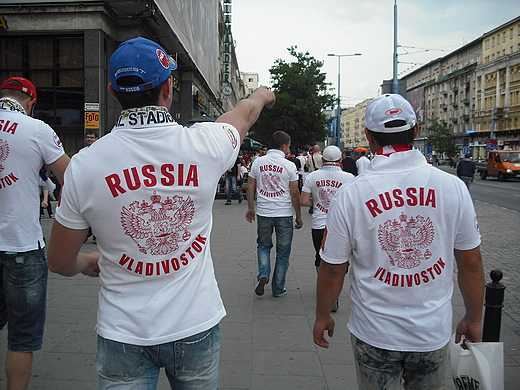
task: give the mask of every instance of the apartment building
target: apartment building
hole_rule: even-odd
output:
[[[471,148],[474,157],[484,156],[492,144],[499,148],[519,148],[520,87],[520,17],[517,17],[443,57],[436,59],[401,78],[406,81],[406,97],[412,103],[422,129],[416,141],[416,147],[428,154],[432,153],[427,144],[428,128],[434,119],[453,132],[455,143],[461,148]]]
[[[248,95],[252,93],[255,89],[259,87],[259,77],[258,73],[246,72],[240,72],[240,75],[243,82],[246,91],[246,95]]]
[[[483,36],[483,62],[476,70],[475,97],[475,132],[472,140],[474,149],[478,151],[478,156],[484,156],[486,147],[492,147],[519,149],[520,129],[519,125],[520,113],[520,16],[511,21],[489,32]]]
[[[355,106],[342,110],[341,117],[341,135],[340,139],[342,147],[349,149],[354,149],[359,146],[368,147],[368,143],[366,139],[364,128],[366,128],[364,124],[365,120],[366,107],[372,99],[366,99]]]

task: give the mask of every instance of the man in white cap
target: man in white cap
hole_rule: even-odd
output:
[[[68,277],[80,273],[100,277],[101,286],[97,319],[98,349],[95,363],[100,389],[156,389],[160,369],[164,367],[172,388],[190,388],[217,389],[219,379],[220,321],[226,314],[215,278],[210,249],[210,238],[214,190],[221,176],[236,160],[240,146],[249,128],[256,120],[264,107],[270,108],[275,102],[275,95],[265,87],[260,87],[213,123],[196,123],[188,129],[176,123],[169,111],[173,94],[171,73],[176,65],[159,44],[143,38],[135,38],[122,43],[109,60],[110,91],[124,108],[113,130],[85,151],[74,156],[67,170],[60,205],[57,210],[48,252],[50,269]],[[100,252],[79,253],[90,225],[95,234]]]
[[[323,152],[322,159],[322,166],[316,171],[310,173],[307,178],[304,184],[300,200],[301,205],[314,207],[311,230],[312,239],[315,251],[315,263],[317,272],[320,266],[321,258],[319,253],[325,229],[325,223],[332,198],[341,186],[354,178],[353,174],[343,171],[340,165],[342,155],[341,150],[336,146],[332,145],[326,147]],[[339,308],[337,300],[335,306],[332,310],[334,313]]]
[[[313,331],[315,344],[327,348],[329,343],[323,332],[332,337],[335,323],[329,313],[342,288],[346,267],[350,263],[352,310],[348,325],[357,366],[358,385],[360,389],[399,389],[402,382],[405,388],[426,389],[444,389],[447,346],[452,332],[452,317],[453,269],[456,260],[459,286],[463,296],[466,312],[456,329],[456,343],[463,337],[473,342],[480,342],[484,284],[484,276],[479,246],[481,241],[473,205],[469,193],[461,180],[429,165],[423,155],[411,145],[420,130],[412,106],[401,95],[387,94],[374,99],[367,107],[365,126],[366,137],[375,156],[363,175],[342,186],[332,201],[326,224],[326,236],[321,253],[322,261],[318,278],[316,319]]]

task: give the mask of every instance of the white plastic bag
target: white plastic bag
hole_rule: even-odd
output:
[[[453,335],[450,341],[450,351],[452,371],[452,378],[457,389],[500,390],[504,390],[503,350],[503,342],[484,342],[476,343],[466,342],[467,349],[463,349],[461,345],[455,343],[455,335]]]

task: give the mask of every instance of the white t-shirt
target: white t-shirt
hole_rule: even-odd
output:
[[[463,182],[456,177],[430,166],[420,152],[415,149],[386,156],[376,155],[364,174],[342,186],[332,201],[327,220],[327,236],[320,256],[328,263],[339,264],[350,260],[351,297],[353,305],[348,327],[356,337],[378,348],[400,351],[432,351],[443,347],[449,340],[452,328],[452,306],[454,250],[470,250],[480,245],[480,235],[471,197]]]
[[[25,252],[45,247],[41,226],[39,222],[39,208],[40,204],[39,191],[40,169],[44,164],[51,164],[63,156],[64,151],[60,140],[51,127],[39,120],[27,116],[24,109],[16,100],[3,97],[0,101],[0,251]]]
[[[298,181],[296,164],[286,159],[283,151],[276,149],[270,149],[265,156],[260,157],[253,162],[249,176],[256,180],[257,202],[257,215],[268,217],[282,217],[293,216],[294,212],[290,192],[290,181]]]
[[[208,329],[217,324],[225,313],[215,278],[210,249],[210,233],[212,226],[212,210],[214,189],[220,177],[236,160],[240,145],[238,132],[233,126],[222,123],[197,123],[189,128],[177,125],[165,107],[152,106],[124,111],[111,133],[98,140],[86,150],[74,156],[66,172],[61,203],[56,212],[56,221],[70,229],[84,229],[91,225],[101,254],[99,263],[101,287],[99,302],[97,332],[104,338],[136,345],[156,345],[181,339]]]
[[[337,190],[345,183],[355,178],[353,174],[343,171],[338,164],[325,163],[319,170],[313,172],[308,175],[301,192],[311,193],[314,207],[311,229],[324,229],[330,203]]]
[[[370,164],[370,160],[366,157],[364,156],[360,156],[356,161],[356,166],[358,170],[358,175],[363,173],[366,169],[366,167]]]

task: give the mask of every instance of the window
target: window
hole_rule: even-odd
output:
[[[76,150],[75,144],[71,149],[64,141],[68,138],[75,138],[77,133],[83,143],[83,131],[84,121],[83,117],[84,103],[84,45],[82,36],[25,36],[16,38],[12,37],[0,37],[0,52],[6,53],[0,57],[0,79],[4,80],[12,76],[23,76],[32,81],[37,88],[38,102],[35,108],[34,116],[46,122],[57,132],[64,143],[67,150]]]
[[[252,78],[248,78],[248,82],[252,82],[255,80]]]

